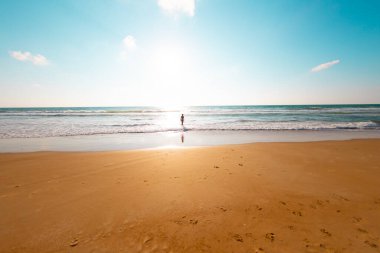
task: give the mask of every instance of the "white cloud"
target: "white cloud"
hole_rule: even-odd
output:
[[[130,53],[136,50],[137,46],[136,41],[134,37],[130,35],[127,35],[123,40],[123,49],[121,53],[122,56],[125,60],[128,57]]]
[[[44,56],[40,54],[33,55],[32,53],[25,51],[27,52],[17,51],[11,51],[10,54],[10,56],[19,61],[30,62],[36,65],[40,65],[40,66],[44,65],[48,65],[49,63],[48,59]]]
[[[123,40],[123,42],[125,49],[127,49],[128,51],[132,51],[136,49],[136,41],[134,37],[130,35],[126,36]]]
[[[341,62],[339,61],[341,60],[334,60],[329,62],[323,63],[311,69],[311,72],[319,72],[323,70],[327,69]]]
[[[194,16],[195,10],[195,0],[157,0],[157,2],[160,8],[172,14],[183,13],[187,14],[189,16]]]

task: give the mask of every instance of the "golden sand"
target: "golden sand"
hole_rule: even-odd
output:
[[[304,143],[262,143],[201,148],[150,150],[141,151],[76,153],[48,152],[9,154],[0,154],[0,252],[216,252],[380,252],[380,140],[354,140]]]

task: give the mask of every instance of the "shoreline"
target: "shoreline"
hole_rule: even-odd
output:
[[[234,144],[243,144],[269,142],[271,143],[280,142],[305,142],[342,140],[365,139],[380,139],[380,131],[374,130],[359,131],[357,130],[325,130],[321,131],[305,130],[257,130],[255,131],[181,131],[175,132],[141,133],[107,134],[97,135],[71,136],[54,137],[0,139],[0,153],[11,153],[26,152],[49,151],[109,151],[138,150],[168,147],[176,148],[187,147],[207,147]]]
[[[380,189],[377,184],[380,173],[380,139],[362,140],[283,143],[259,143],[183,149],[163,149],[97,152],[48,152],[0,154],[0,200],[0,251],[5,253],[16,252],[154,252],[238,252],[378,252],[380,244]]]
[[[254,145],[269,144],[281,145],[292,144],[310,144],[339,143],[343,143],[359,141],[375,141],[373,142],[379,141],[380,143],[380,138],[358,138],[356,139],[334,139],[332,140],[328,139],[324,140],[288,141],[263,141],[259,142],[237,143],[229,144],[194,146],[187,146],[165,145],[155,147],[151,147],[135,149],[121,149],[99,150],[45,150],[18,152],[0,152],[0,156],[5,155],[16,155],[51,154],[112,154],[129,152],[133,153],[146,152],[156,152],[154,151],[162,152],[193,150],[207,149],[220,148],[230,149],[236,147],[242,147]]]

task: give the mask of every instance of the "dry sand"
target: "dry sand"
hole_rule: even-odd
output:
[[[380,252],[380,140],[356,140],[306,143],[263,143],[201,148],[111,152],[75,153],[44,152],[17,154],[0,154],[0,252],[197,252]]]

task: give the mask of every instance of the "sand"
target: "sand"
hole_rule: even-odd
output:
[[[0,154],[0,252],[212,252],[380,252],[380,140],[337,141],[298,143],[262,143],[201,148],[149,150],[140,151],[72,153],[68,152],[49,152]]]

